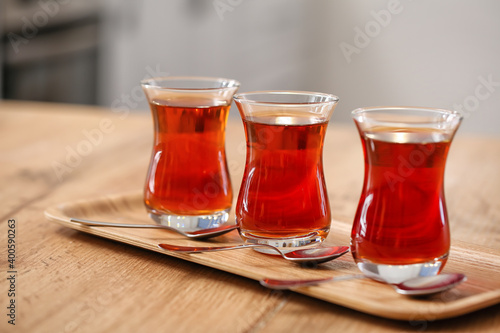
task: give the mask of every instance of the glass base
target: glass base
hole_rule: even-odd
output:
[[[446,263],[448,255],[446,255],[428,262],[415,264],[401,265],[392,265],[372,263],[372,262],[365,260],[357,260],[356,262],[358,267],[367,277],[384,282],[392,284],[397,284],[413,278],[438,275]]]
[[[161,214],[149,211],[149,215],[156,223],[178,229],[178,230],[190,232],[205,229],[215,228],[223,226],[229,219],[230,208],[222,211],[217,211],[209,214],[199,215],[177,215]]]
[[[272,238],[259,236],[255,235],[250,232],[240,231],[240,235],[246,244],[264,244],[271,245],[279,249],[285,253],[293,251],[304,248],[308,248],[317,246],[323,242],[326,237],[321,235],[317,232],[312,232],[308,234],[301,235],[290,237],[284,237],[280,238],[278,237]],[[277,253],[271,249],[266,248],[262,247],[263,248],[252,248],[258,252],[268,254],[272,254],[276,255]]]

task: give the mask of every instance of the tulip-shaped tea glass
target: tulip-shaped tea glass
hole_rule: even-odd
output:
[[[323,143],[329,119],[338,101],[336,96],[321,93],[274,91],[236,94],[234,98],[244,124],[247,147],[246,163],[236,208],[236,216],[240,234],[245,242],[252,243],[268,244],[281,248],[289,247],[293,249],[318,243],[324,240],[330,230],[331,218],[330,209],[323,171],[322,158]]]
[[[164,77],[144,80],[142,86],[149,102],[154,122],[154,145],[144,190],[144,200],[151,217],[158,223],[187,231],[219,227],[227,222],[232,202],[232,191],[225,153],[225,129],[232,98],[240,85],[237,81],[219,78],[185,77]]]
[[[444,195],[443,180],[446,160],[451,141],[461,121],[461,116],[455,112],[437,109],[405,107],[379,107],[355,109],[352,114],[362,140],[365,163],[364,183],[351,234],[351,251],[360,270],[370,277],[392,283],[399,283],[410,278],[439,274],[446,262],[450,246],[450,238],[447,212]]]

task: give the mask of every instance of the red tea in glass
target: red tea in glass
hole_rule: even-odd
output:
[[[244,124],[248,139],[246,172],[242,183],[246,185],[240,189],[244,194],[239,199],[237,206],[237,214],[245,230],[257,236],[275,238],[284,238],[316,231],[323,237],[327,234],[330,224],[330,211],[323,174],[321,153],[327,122],[302,125],[283,125],[269,124],[276,118],[268,117],[257,117],[255,121],[245,120]],[[307,122],[313,120],[306,118],[302,119],[295,117],[296,122]]]
[[[337,102],[336,96],[319,94],[324,99],[309,103],[305,102],[314,98],[309,95],[302,95],[303,104],[296,100],[300,96],[292,95],[291,100],[286,103],[287,93],[260,93],[238,94],[235,99],[242,115],[246,135],[247,147],[246,165],[236,207],[237,221],[240,227],[240,234],[246,242],[265,243],[281,247],[297,247],[324,240],[330,229],[331,218],[329,202],[323,172],[322,156],[323,144],[329,118]],[[316,112],[322,104],[324,113]],[[275,101],[269,105],[265,102]]]
[[[447,259],[450,245],[450,238],[443,182],[446,159],[451,141],[460,121],[460,116],[452,112],[441,110],[405,108],[401,110],[362,109],[354,112],[355,121],[361,136],[365,160],[365,172],[363,189],[354,222],[351,238],[351,251],[359,267],[366,273],[379,279],[393,283],[417,276],[438,274],[445,264]]]
[[[232,98],[237,86],[236,82],[222,79],[186,78],[161,78],[146,81],[143,86],[149,101],[154,123],[154,145],[144,191],[144,201],[151,216],[160,223],[186,230],[194,230],[218,227],[227,221],[232,202],[232,191],[225,151],[225,128]]]
[[[166,105],[166,101],[155,101],[149,105],[156,120],[155,127],[155,143],[147,182],[145,188],[145,199],[146,205],[157,211],[173,213],[179,215],[200,215],[232,208],[232,190],[226,160],[224,140],[226,121],[230,106],[202,107],[174,107]]]

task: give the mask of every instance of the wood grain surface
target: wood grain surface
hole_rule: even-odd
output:
[[[359,273],[352,256],[348,255],[327,263],[311,266],[305,265],[301,266],[284,260],[280,257],[257,253],[251,249],[211,253],[191,254],[182,254],[158,249],[158,243],[164,243],[180,246],[217,246],[241,244],[241,239],[236,231],[224,235],[207,241],[192,240],[164,230],[90,227],[71,222],[72,218],[116,223],[147,224],[151,223],[143,202],[142,192],[133,193],[59,204],[46,210],[45,215],[49,220],[77,230],[172,256],[259,281],[266,278],[289,279],[308,279],[335,276],[355,275]],[[467,275],[468,281],[452,290],[425,298],[415,298],[396,294],[391,287],[368,279],[356,279],[295,289],[294,291],[377,316],[401,320],[426,320],[431,316],[436,319],[451,318],[500,303],[500,280],[489,279],[490,276],[495,276],[500,265],[500,252],[477,246],[469,246],[465,243],[459,242],[452,247],[447,265],[444,271],[461,272]],[[334,220],[332,230],[326,241],[327,245],[342,245],[349,238],[350,225]]]
[[[183,332],[296,332],[310,331],[375,332],[437,331],[458,332],[496,332],[500,324],[500,306],[496,305],[452,319],[437,320],[430,313],[426,320],[393,320],[380,318],[292,292],[274,292],[249,279],[194,263],[94,236],[48,222],[43,215],[44,209],[59,203],[141,190],[145,178],[152,141],[152,124],[149,113],[135,114],[83,106],[3,101],[0,105],[1,206],[0,259],[2,274],[6,277],[7,219],[15,219],[17,236],[17,321],[15,327],[8,324],[6,314],[8,282],[5,278],[0,279],[0,306],[4,309],[0,322],[0,332],[146,332],[150,331]],[[451,147],[447,167],[445,185],[452,237],[455,242],[467,242],[471,250],[490,248],[493,255],[500,250],[500,140],[495,137],[470,136],[459,131]],[[352,221],[361,189],[363,168],[361,146],[354,126],[331,123],[326,137],[324,154],[325,174],[334,219],[348,223]],[[235,115],[229,122],[227,130],[227,152],[234,190],[238,188],[243,170],[245,153],[244,135],[240,120]],[[69,166],[64,174],[58,174],[53,168],[57,163]],[[78,149],[86,153],[71,161],[71,152]],[[100,140],[97,131],[103,122],[108,125]],[[499,281],[498,274],[481,276],[485,280]],[[477,274],[482,275],[483,265],[477,259]],[[94,144],[88,140],[89,133],[96,134]]]

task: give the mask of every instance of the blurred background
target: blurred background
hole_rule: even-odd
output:
[[[216,76],[236,79],[242,83],[240,91],[281,89],[317,91],[338,95],[341,101],[331,121],[350,122],[350,111],[358,107],[384,105],[405,105],[450,108],[463,112],[464,120],[461,131],[500,136],[500,2],[496,0],[418,0],[355,1],[287,0],[151,0],[147,1],[99,0],[2,0],[0,6],[0,33],[2,40],[0,51],[0,98],[100,105],[116,109],[123,108],[145,112],[148,108],[138,82],[146,77],[171,75]],[[230,117],[239,117],[236,109],[232,109]]]

